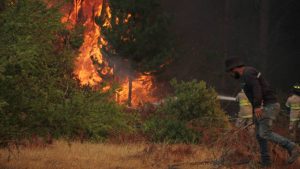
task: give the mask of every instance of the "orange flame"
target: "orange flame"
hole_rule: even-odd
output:
[[[75,68],[74,73],[80,81],[80,85],[88,85],[92,87],[96,87],[97,86],[104,81],[103,77],[100,75],[113,75],[113,69],[108,65],[108,61],[104,59],[100,49],[109,43],[101,36],[101,29],[95,22],[95,17],[99,17],[103,11],[103,0],[74,0],[73,3],[74,5],[72,10],[68,14],[65,10],[64,13],[67,13],[61,20],[62,23],[66,23],[68,29],[73,29],[77,22],[84,20],[83,24],[85,28],[84,35],[84,41],[82,45],[79,50],[79,55],[75,62]],[[132,105],[137,106],[142,104],[146,102],[158,101],[152,96],[151,92],[154,88],[153,83],[153,77],[149,75],[141,75],[132,81]],[[128,78],[122,82],[121,89],[117,94],[117,101],[121,103],[127,103],[129,89],[128,82]],[[111,28],[111,11],[108,5],[105,5],[106,7],[104,11],[107,16],[108,16],[104,23],[101,27],[107,27]],[[109,86],[103,87],[103,91],[108,91],[111,87]],[[131,18],[131,14],[128,14],[128,16],[124,22],[129,22],[127,21]],[[93,60],[97,61],[99,66],[95,66],[95,64],[93,64]]]
[[[74,0],[74,7],[73,9],[69,9],[70,11],[70,13],[62,17],[61,20],[62,23],[66,23],[67,25],[67,29],[73,29],[77,21],[78,17],[79,10],[81,9],[81,0]],[[62,10],[63,13],[67,13],[69,12],[64,10],[69,10],[64,8]]]
[[[139,75],[139,77],[135,79],[132,80],[132,96],[131,100],[132,104],[133,107],[137,107],[149,102],[151,103],[159,101],[158,100],[158,98],[154,96],[154,88],[155,90],[154,82],[154,78],[153,76],[145,75]],[[129,87],[129,80],[127,77],[123,82],[121,86],[121,90],[117,93],[117,101],[121,103],[127,103],[128,99]]]
[[[85,21],[83,24],[85,28],[84,35],[84,41],[82,45],[79,50],[79,55],[75,62],[75,68],[74,73],[80,81],[80,85],[88,85],[92,87],[99,85],[99,83],[103,82],[103,78],[98,73],[105,75],[113,73],[113,69],[108,66],[108,62],[104,60],[100,50],[102,46],[108,44],[101,37],[100,28],[95,22],[95,17],[99,17],[101,15],[103,4],[103,0],[90,0],[86,1],[82,0],[73,0],[74,7],[70,14],[63,16],[60,22],[67,23],[67,29],[73,29],[77,22],[79,16],[79,12],[81,12],[81,19]],[[98,69],[93,63],[93,59],[99,63],[100,67]],[[110,12],[107,9],[106,12]],[[101,40],[99,45],[99,39]]]

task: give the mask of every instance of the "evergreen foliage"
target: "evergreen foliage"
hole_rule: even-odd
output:
[[[0,117],[0,144],[5,145],[8,141],[22,138],[31,137],[33,134],[43,136],[50,134],[55,137],[67,136],[72,137],[79,134],[83,134],[87,137],[99,140],[105,139],[112,131],[122,131],[128,129],[124,115],[122,113],[122,109],[113,102],[110,95],[98,91],[94,91],[87,87],[82,88],[73,76],[73,63],[77,54],[72,50],[79,46],[77,43],[71,49],[60,40],[66,31],[60,21],[61,16],[57,7],[48,8],[43,1],[37,0],[18,0],[5,7],[4,11],[0,11]]]
[[[214,128],[225,128],[229,126],[228,119],[224,112],[223,112],[217,99],[217,95],[213,88],[207,86],[205,82],[201,81],[197,82],[196,80],[188,82],[182,82],[178,83],[176,80],[172,80],[171,83],[174,88],[174,96],[168,98],[161,106],[156,113],[150,120],[146,122],[145,126],[145,132],[155,141],[160,141],[194,143],[201,141],[201,138],[203,130],[200,129],[210,130]]]
[[[130,60],[134,69],[140,72],[147,72],[158,71],[162,65],[171,60],[174,52],[174,41],[169,29],[170,22],[170,18],[161,8],[159,0],[142,0],[144,1],[136,0],[127,1],[121,0],[116,0],[108,2],[111,9],[111,18],[105,15],[102,18],[98,18],[97,22],[101,25],[103,25],[103,19],[111,19],[111,26],[105,27],[101,30],[109,43],[109,47],[103,49],[112,56],[118,56],[124,59]]]

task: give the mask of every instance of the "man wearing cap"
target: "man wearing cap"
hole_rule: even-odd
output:
[[[232,57],[225,61],[226,71],[229,72],[232,77],[240,80],[243,89],[245,93],[252,105],[254,111],[253,120],[255,125],[255,129],[256,137],[258,141],[260,147],[261,159],[261,166],[266,167],[271,166],[271,161],[268,149],[268,141],[278,144],[289,152],[290,156],[288,160],[289,164],[293,163],[300,155],[300,149],[295,143],[280,135],[272,131],[272,124],[278,114],[280,110],[280,105],[278,102],[274,92],[270,87],[269,83],[265,80],[262,74],[254,68],[247,66],[242,62],[240,58],[236,57]]]

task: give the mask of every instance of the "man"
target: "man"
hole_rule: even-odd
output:
[[[286,103],[286,105],[289,109],[290,115],[290,121],[289,128],[291,139],[296,142],[299,142],[299,135],[300,134],[296,132],[298,131],[299,132],[300,128],[300,122],[299,124],[300,118],[300,84],[295,84],[292,89],[293,93],[288,99]]]
[[[236,99],[239,104],[239,108],[238,117],[236,124],[237,127],[241,127],[246,126],[252,124],[253,120],[252,121],[253,115],[253,111],[252,106],[244,92],[243,88],[238,94],[237,93]]]
[[[271,161],[270,156],[268,150],[268,141],[278,144],[289,152],[290,156],[287,163],[293,163],[300,155],[300,148],[293,142],[284,137],[272,132],[272,123],[275,119],[280,110],[280,105],[277,100],[273,91],[268,83],[264,78],[262,74],[252,67],[245,66],[245,65],[238,57],[233,57],[225,61],[226,71],[230,73],[233,78],[241,80],[242,87],[244,91],[252,105],[254,110],[254,114],[253,118],[255,125],[255,129],[256,137],[258,141],[260,147],[261,159],[261,166],[266,167],[271,166]]]

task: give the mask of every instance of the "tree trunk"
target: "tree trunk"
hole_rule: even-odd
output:
[[[225,60],[229,58],[230,52],[229,54],[230,49],[230,45],[229,47],[230,41],[231,30],[230,28],[232,23],[231,14],[231,6],[232,0],[225,0],[224,7],[224,25],[223,29],[224,33],[223,37],[223,63],[221,64],[225,65]],[[227,75],[223,73],[222,74],[222,78],[220,79],[221,85],[221,90],[225,90],[227,88],[226,77]]]
[[[131,107],[132,105],[132,78],[130,75],[128,78],[128,86],[129,84],[128,91],[128,106]]]
[[[228,43],[229,45],[230,29],[231,19],[230,10],[231,4],[231,0],[225,0],[224,13],[224,41],[223,45],[224,49],[224,58],[227,59],[229,54],[229,47]]]
[[[267,67],[268,57],[269,31],[268,32],[269,26],[269,0],[261,0],[260,9],[260,27],[259,42],[260,54],[261,54],[260,58],[262,58],[261,63],[262,68],[265,73],[268,69]]]
[[[5,7],[5,0],[4,0],[0,2],[0,12],[3,11],[4,11]]]

